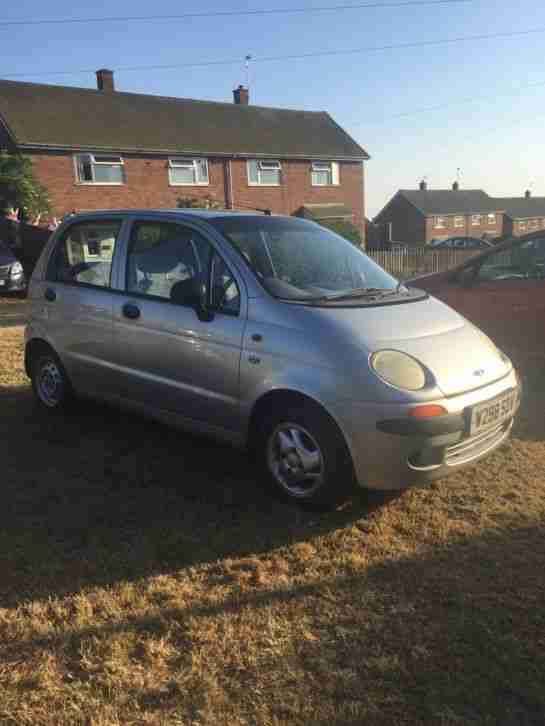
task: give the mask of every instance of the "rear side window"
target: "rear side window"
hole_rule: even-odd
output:
[[[48,280],[66,283],[87,285],[105,288],[110,287],[111,283],[112,262],[121,226],[121,220],[108,221],[104,219],[96,222],[84,222],[74,224],[65,231],[60,240],[51,259],[48,269]]]

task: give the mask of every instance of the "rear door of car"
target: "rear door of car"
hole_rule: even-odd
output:
[[[227,265],[211,237],[201,228],[189,222],[163,218],[139,216],[132,219],[126,244],[125,267],[119,280],[120,295],[114,301],[114,327],[119,363],[119,395],[138,404],[175,413],[183,417],[226,429],[236,429],[239,424],[239,373],[243,334],[246,322],[247,296],[244,281],[236,269]],[[215,290],[225,288],[226,293],[223,300],[212,289],[209,300],[211,314],[208,319],[199,316],[194,308],[184,301],[184,296],[195,281],[208,284],[211,276],[216,283]]]
[[[62,232],[55,245],[49,258],[44,279],[37,283],[36,294],[39,298],[33,303],[34,314],[51,345],[60,356],[76,389],[93,394],[105,394],[115,388],[115,362],[116,352],[113,341],[113,309],[117,294],[112,287],[116,259],[119,255],[120,243],[124,229],[124,219],[120,214],[75,221]]]

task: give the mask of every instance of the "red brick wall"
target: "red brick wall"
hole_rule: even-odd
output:
[[[31,153],[36,175],[47,188],[51,197],[55,215],[59,217],[74,209],[78,211],[93,209],[124,208],[174,208],[179,197],[203,197],[211,196],[223,205],[227,205],[225,173],[226,161],[209,157],[209,186],[169,186],[167,158],[123,155],[127,184],[116,186],[84,185],[76,183],[74,168],[73,155],[65,152]],[[353,210],[354,221],[364,236],[364,180],[362,163],[339,163],[340,186],[324,187],[311,187],[310,161],[282,160],[282,184],[278,187],[248,186],[245,160],[235,159],[231,162],[234,208],[244,208],[252,206],[271,209],[275,213],[294,214],[303,204],[333,202],[346,204]]]
[[[426,234],[425,223],[425,219],[421,213],[409,202],[401,194],[396,194],[390,202],[377,216],[374,220],[378,224],[392,223],[392,241],[405,243],[410,246],[422,245],[424,243]]]
[[[504,234],[509,234],[518,237],[545,229],[545,218],[541,217],[522,220],[513,220],[509,217],[505,216]]]
[[[430,242],[434,239],[445,239],[456,236],[482,237],[485,233],[490,236],[494,237],[502,235],[504,231],[503,226],[504,214],[497,212],[495,224],[487,224],[487,214],[481,214],[481,225],[472,225],[472,215],[468,215],[464,216],[464,225],[461,227],[454,227],[454,216],[438,215],[443,216],[445,225],[443,228],[435,228],[435,216],[426,218],[426,242]]]

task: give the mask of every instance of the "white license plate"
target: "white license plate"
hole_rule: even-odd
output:
[[[480,432],[500,423],[506,419],[510,418],[514,412],[516,401],[516,391],[511,391],[486,402],[474,406],[471,413],[470,435],[472,436]]]

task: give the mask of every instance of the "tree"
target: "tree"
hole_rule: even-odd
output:
[[[51,204],[47,190],[34,176],[31,159],[18,154],[11,155],[4,151],[0,153],[0,211],[5,213],[9,208],[22,209],[24,218],[34,219],[42,215],[48,215],[51,211]]]
[[[355,225],[348,221],[339,219],[340,220],[316,220],[323,226],[338,234],[346,239],[356,246],[362,246],[362,237],[360,232]]]

